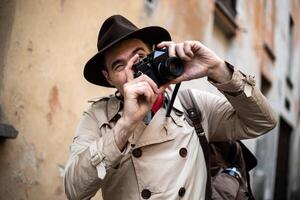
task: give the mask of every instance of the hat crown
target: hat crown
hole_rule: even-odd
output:
[[[120,15],[114,15],[105,20],[105,21],[102,26],[99,33],[97,46],[98,50],[99,51],[106,46],[123,37],[139,29],[132,23],[124,17]]]
[[[103,57],[106,51],[107,51],[115,45],[125,40],[130,38],[134,38],[139,39],[150,45],[156,44],[162,41],[170,41],[171,37],[168,31],[162,27],[156,26],[151,26],[140,29],[127,19],[120,15],[113,15],[104,21],[100,29],[97,43],[98,53],[91,58],[86,64],[84,68],[84,77],[90,82],[97,85],[108,87],[114,87],[109,83],[101,72],[104,68],[103,61]]]

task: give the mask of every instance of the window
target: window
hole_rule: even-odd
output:
[[[265,0],[264,1],[264,21],[263,25],[264,29],[264,36],[263,34],[264,42],[263,47],[266,52],[270,58],[271,60],[275,60],[274,49],[274,37],[275,13],[275,1]]]
[[[224,33],[227,37],[231,37],[235,35],[235,32],[238,27],[235,20],[237,14],[236,7],[236,0],[215,0],[215,10],[214,14],[215,18],[215,23]]]
[[[268,94],[271,88],[272,84],[272,82],[263,74],[265,73],[261,73],[261,89],[262,93],[266,96],[268,96]]]
[[[272,75],[272,69],[274,66],[274,62],[276,58],[274,52],[274,36],[275,28],[274,30],[275,16],[275,1],[264,0],[259,3],[262,7],[264,12],[259,17],[263,19],[261,19],[262,23],[261,22],[262,30],[261,34],[262,42],[262,49],[264,50],[261,55],[261,59],[262,87],[262,91],[266,96],[272,85],[273,76]]]
[[[288,67],[287,71],[286,82],[287,84],[290,89],[293,89],[292,77],[292,72],[294,52],[293,50],[294,48],[293,43],[294,45],[294,21],[292,15],[290,15],[289,22],[289,31],[288,48],[289,53],[288,58],[288,63],[287,67]]]
[[[228,15],[233,19],[234,19],[237,13],[236,10],[236,0],[216,0],[216,5],[222,7],[222,8],[227,15]]]

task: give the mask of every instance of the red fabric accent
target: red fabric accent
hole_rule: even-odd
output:
[[[151,110],[154,114],[161,108],[164,103],[164,98],[165,98],[163,94],[161,94],[157,96],[157,98],[152,107]]]

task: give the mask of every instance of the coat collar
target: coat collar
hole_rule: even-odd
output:
[[[177,95],[176,97],[173,105],[173,109],[175,109],[175,113],[177,110],[177,113],[181,113],[179,112],[183,113],[183,108]],[[167,89],[165,93],[165,96],[170,100],[172,96],[173,92],[173,90],[171,89]]]
[[[118,114],[121,109],[122,101],[115,97],[116,96],[111,96],[111,98],[109,98],[106,109],[107,117],[108,117],[108,121],[110,121]]]
[[[148,126],[144,125],[144,123],[140,122],[132,135],[129,139],[129,143],[136,144],[136,147],[139,147],[157,143],[159,143],[174,139],[174,135],[172,133],[174,128],[183,126],[182,116],[183,114],[183,108],[178,98],[176,98],[173,105],[172,111],[169,118],[165,117],[166,113],[166,109],[162,108],[158,110]],[[111,96],[107,103],[106,110],[107,116],[109,121],[113,120],[118,114],[122,116],[122,101],[115,97],[116,96]],[[171,126],[169,121],[173,121],[176,125],[175,127]]]
[[[172,121],[172,117],[168,118],[165,117],[166,111],[165,109],[159,109],[151,121],[147,126],[142,122],[140,122],[129,139],[128,138],[129,143],[134,144],[135,144],[135,148],[137,148],[154,144],[161,143],[171,140],[175,139],[174,131],[169,131],[170,121]]]

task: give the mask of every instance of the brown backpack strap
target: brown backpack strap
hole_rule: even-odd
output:
[[[201,112],[199,110],[196,105],[196,100],[195,100],[191,90],[187,89],[189,90],[184,90],[180,91],[179,96],[179,98],[184,109],[184,113],[192,123],[195,129],[200,142],[201,147],[202,147],[206,164],[207,178],[206,187],[205,198],[206,200],[210,200],[212,191],[211,190],[211,174],[210,169],[209,144],[204,132],[203,129],[201,122],[202,120]]]

